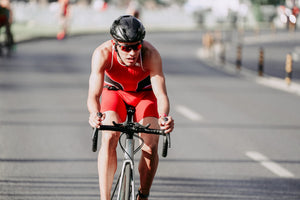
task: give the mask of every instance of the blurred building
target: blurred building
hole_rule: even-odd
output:
[[[195,19],[200,25],[213,26],[221,24],[234,27],[239,23],[243,23],[246,21],[252,21],[251,16],[249,11],[251,6],[251,0],[215,0],[211,1],[203,0],[188,0],[185,4],[185,10],[193,15]]]
[[[296,28],[299,15],[299,0],[69,0],[71,5],[70,8],[70,24],[73,30],[77,27],[80,29],[102,29],[109,26],[110,22],[118,15],[128,13],[127,8],[130,4],[130,2],[134,1],[139,4],[139,8],[142,14],[141,19],[148,25],[159,27],[187,27],[198,26],[206,28],[251,28],[261,26],[267,27],[265,23],[268,23],[277,28],[284,28],[288,27],[290,22],[294,22]],[[56,27],[59,16],[58,14],[59,6],[56,0],[11,0],[14,11],[14,21],[27,27],[40,25],[50,27],[48,26]]]
[[[296,27],[298,19],[299,14],[300,0],[225,0],[215,0],[211,1],[203,0],[187,0],[184,6],[186,12],[190,13],[194,18],[200,26],[213,27],[221,25],[228,27],[248,27],[259,26],[260,23],[269,23],[272,27],[283,28],[291,23]]]

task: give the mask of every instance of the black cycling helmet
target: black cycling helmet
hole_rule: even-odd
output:
[[[140,20],[130,15],[123,15],[116,19],[113,23],[110,29],[110,33],[112,37],[116,40],[120,42],[136,42],[141,41],[144,39],[145,35],[145,29],[143,25]]]

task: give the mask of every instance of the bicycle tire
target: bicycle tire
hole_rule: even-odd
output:
[[[131,196],[132,189],[131,185],[132,177],[132,171],[131,166],[128,162],[125,166],[123,177],[121,185],[120,200],[130,200]]]

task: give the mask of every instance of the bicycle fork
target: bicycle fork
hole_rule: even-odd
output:
[[[122,200],[123,197],[121,197],[121,191],[123,186],[123,182],[125,175],[126,166],[128,165],[130,166],[131,176],[132,177],[127,177],[125,178],[130,178],[131,192],[130,190],[131,195],[131,199],[134,200],[135,198],[135,182],[134,166],[134,162],[133,158],[134,154],[134,141],[133,137],[130,137],[126,138],[124,157],[123,165],[122,167],[121,174],[120,178],[119,183],[118,195],[117,200]]]

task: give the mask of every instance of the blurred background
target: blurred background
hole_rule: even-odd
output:
[[[139,10],[139,15],[148,30],[159,29],[193,29],[197,28],[208,29],[235,29],[240,30],[249,29],[256,30],[269,28],[273,30],[282,29],[295,30],[298,25],[299,0],[216,0],[212,1],[202,0],[70,0],[68,11],[68,30],[69,34],[88,32],[107,31],[113,19],[122,14],[130,12],[132,10]],[[11,0],[11,7],[13,11],[13,24],[12,28],[17,41],[34,35],[45,36],[56,34],[59,29],[60,7],[59,2],[54,0]]]

